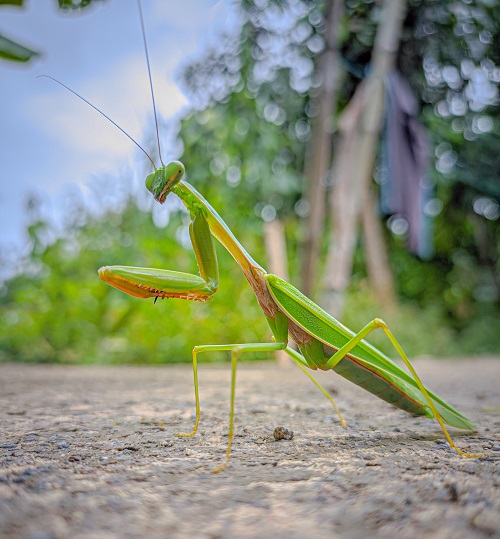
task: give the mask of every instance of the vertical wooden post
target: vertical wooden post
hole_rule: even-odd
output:
[[[265,249],[267,257],[268,265],[270,272],[289,282],[287,262],[287,254],[285,232],[283,223],[278,218],[272,221],[264,223],[264,233]],[[291,360],[283,350],[275,351],[275,355],[280,365],[285,365],[289,364]]]

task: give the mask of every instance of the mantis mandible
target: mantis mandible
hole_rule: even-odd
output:
[[[200,275],[164,269],[141,268],[126,266],[107,266],[99,269],[99,275],[102,280],[129,295],[143,299],[174,298],[207,302],[217,292],[219,275],[214,238],[232,255],[252,289],[273,334],[273,340],[265,343],[209,344],[195,346],[192,354],[196,415],[192,432],[178,435],[192,437],[197,433],[200,417],[200,405],[198,383],[198,355],[216,351],[231,352],[231,383],[228,443],[224,462],[214,472],[220,472],[229,462],[234,434],[235,383],[238,356],[248,352],[266,352],[284,350],[331,402],[344,427],[346,423],[331,397],[310,373],[310,370],[332,370],[380,398],[414,415],[423,415],[437,420],[450,446],[460,455],[471,458],[482,456],[465,453],[455,445],[445,425],[471,431],[475,424],[424,386],[402,348],[383,320],[375,318],[356,334],[340,323],[289,283],[268,272],[250,256],[214,208],[194,187],[184,180],[185,169],[181,162],[173,161],[164,166],[161,156],[153,88],[140,2],[138,2],[156,124],[158,148],[161,165],[158,169],[150,156],[112,120],[96,107],[68,88],[109,120],[123,132],[147,155],[155,170],[146,177],[145,185],[158,203],[163,204],[170,194],[178,195],[190,214],[190,236]],[[378,327],[383,330],[407,368],[407,372],[364,339]],[[289,346],[290,339],[296,343],[298,352]]]

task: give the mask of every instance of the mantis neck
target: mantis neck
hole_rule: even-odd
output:
[[[180,181],[172,191],[181,199],[191,214],[194,214],[202,212],[205,216],[210,228],[212,234],[232,256],[239,265],[248,281],[252,284],[257,274],[266,274],[265,270],[258,264],[244,248],[236,238],[224,221],[209,203],[195,188],[185,181]]]

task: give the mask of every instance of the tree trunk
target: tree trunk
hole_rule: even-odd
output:
[[[332,124],[340,75],[340,56],[338,50],[337,34],[343,11],[343,0],[329,0],[326,9],[326,49],[319,59],[319,72],[324,77],[317,100],[318,112],[312,123],[312,133],[306,158],[305,173],[307,180],[307,190],[306,199],[309,203],[309,212],[306,225],[306,235],[302,249],[301,291],[310,297],[313,293],[313,286],[316,273],[316,266],[320,253],[320,241],[323,234],[326,203],[326,179],[331,161],[332,145]]]
[[[343,119],[343,139],[337,154],[335,181],[331,194],[332,220],[332,240],[326,264],[324,283],[323,307],[335,317],[340,318],[343,311],[345,292],[349,282],[361,213],[366,200],[383,119],[384,103],[384,79],[393,68],[398,47],[405,8],[405,0],[384,0],[383,10],[375,41],[369,74],[359,86],[347,109]],[[385,275],[390,273],[386,258],[383,256],[367,262],[372,272],[383,266]],[[386,287],[393,278],[374,276],[374,286],[382,281]],[[386,249],[380,245],[367,247],[366,253],[380,253]],[[393,297],[393,293],[377,291],[379,298]],[[364,239],[371,242],[373,234]]]
[[[370,185],[365,194],[362,212],[362,220],[365,256],[367,267],[368,275],[379,304],[387,309],[393,308],[396,302],[395,296],[393,276],[389,266],[388,255],[383,235],[381,223],[375,211],[376,207],[374,192]]]

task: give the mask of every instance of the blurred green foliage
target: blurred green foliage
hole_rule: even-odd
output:
[[[186,236],[190,217],[183,211],[176,212],[165,229],[159,230],[154,224],[150,212],[141,211],[134,200],[128,198],[118,213],[110,211],[96,219],[80,207],[78,222],[68,226],[64,236],[47,245],[46,238],[51,236],[50,226],[45,221],[36,221],[29,228],[31,250],[23,265],[24,273],[7,282],[0,290],[0,360],[42,362],[157,363],[189,360],[192,348],[197,342],[258,341],[265,334],[267,325],[243,276],[237,271],[222,271],[220,291],[211,302],[203,303],[170,300],[148,301],[131,298],[101,282],[96,274],[100,266],[129,262],[141,266],[169,267],[197,273],[196,261],[191,250],[182,246],[178,239]],[[233,261],[227,253],[219,251],[221,268],[232,267]],[[247,242],[254,252],[259,250],[255,240]],[[36,215],[36,207],[30,210]]]
[[[432,180],[435,184],[435,258],[426,262],[408,254],[403,237],[386,228],[386,237],[401,303],[394,312],[381,313],[368,287],[362,248],[358,248],[344,322],[355,331],[382,314],[410,355],[425,354],[440,356],[495,352],[500,351],[498,263],[498,109],[487,103],[480,107],[473,99],[473,78],[485,75],[493,85],[498,68],[491,59],[495,42],[490,26],[498,15],[481,3],[416,1],[411,3],[400,50],[399,65],[422,102],[423,118],[434,144]],[[256,342],[269,338],[267,325],[248,286],[231,257],[218,247],[221,278],[219,291],[208,304],[170,300],[152,302],[128,297],[99,281],[96,271],[102,265],[123,264],[174,269],[196,273],[196,264],[187,239],[188,214],[174,202],[159,219],[140,196],[126,196],[121,205],[95,213],[82,204],[73,209],[64,234],[58,236],[40,215],[35,198],[30,202],[29,248],[14,277],[0,286],[0,361],[90,362],[109,363],[190,361],[192,346],[203,343]],[[314,101],[318,84],[313,62],[322,49],[321,41],[325,26],[320,2],[245,1],[241,3],[243,22],[241,34],[222,43],[220,49],[207,52],[184,67],[181,83],[198,108],[184,117],[179,130],[188,180],[210,201],[251,254],[265,267],[261,225],[277,216],[285,223],[291,280],[295,284],[300,263],[301,219],[305,213],[303,168],[311,123],[317,113]],[[345,12],[341,46],[347,68],[338,105],[340,113],[367,67],[380,11],[377,3],[349,2]],[[371,340],[390,355],[394,354],[383,335],[374,334]]]
[[[29,226],[31,249],[23,264],[24,272],[5,283],[0,290],[0,361],[84,363],[158,363],[190,361],[192,346],[202,343],[257,342],[269,338],[268,328],[251,290],[232,259],[223,249],[218,248],[221,275],[219,292],[206,304],[176,300],[160,300],[156,303],[129,297],[101,282],[95,270],[106,264],[128,263],[140,266],[167,267],[192,272],[197,272],[194,256],[183,240],[187,235],[188,215],[181,210],[172,213],[168,225],[160,230],[155,226],[150,212],[139,209],[137,202],[130,198],[118,213],[110,211],[98,218],[80,211],[79,222],[68,227],[64,236],[47,245],[46,238],[51,236],[49,225],[41,220]],[[445,302],[439,296],[420,309],[415,303],[403,302],[395,312],[383,313],[410,355],[425,354],[440,356],[492,352],[498,345],[498,318],[495,310],[473,310],[461,331],[456,331],[448,321]],[[365,277],[358,273],[353,278],[344,323],[353,328],[359,328],[380,313]],[[251,253],[263,262],[262,241],[246,219],[232,224],[234,231]],[[384,336],[374,334],[370,340],[388,353],[393,354]],[[415,269],[415,259],[406,260],[410,280],[419,278],[422,268]],[[427,271],[427,283],[439,282],[439,274],[432,275]],[[213,361],[225,357],[213,355],[204,360]]]

